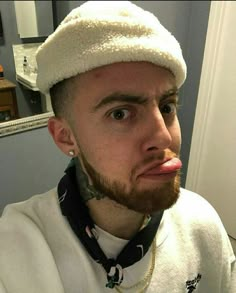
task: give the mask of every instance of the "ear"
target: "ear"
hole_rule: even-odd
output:
[[[55,143],[58,147],[64,154],[69,155],[69,152],[71,151],[75,152],[73,156],[78,156],[79,150],[76,140],[72,131],[71,128],[66,120],[62,118],[52,117],[48,119],[48,129]]]

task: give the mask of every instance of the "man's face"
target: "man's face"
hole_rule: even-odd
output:
[[[133,210],[144,213],[149,213],[168,208],[176,202],[179,192],[179,172],[175,171],[180,168],[180,163],[177,159],[169,160],[179,155],[181,141],[180,128],[176,114],[177,92],[173,75],[167,70],[147,62],[130,62],[113,64],[96,69],[80,75],[75,88],[75,96],[71,116],[73,133],[78,145],[82,164],[92,183],[98,190],[117,202]]]

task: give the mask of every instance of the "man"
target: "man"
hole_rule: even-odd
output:
[[[96,292],[194,292],[210,293],[235,292],[235,257],[226,233],[218,216],[212,207],[200,196],[180,188],[180,176],[181,162],[179,158],[181,140],[180,129],[177,117],[178,90],[185,80],[186,68],[178,42],[159,22],[153,15],[127,1],[102,2],[90,1],[71,12],[37,52],[38,72],[38,85],[42,92],[50,92],[55,116],[48,121],[48,128],[57,146],[72,159],[63,177],[56,188],[42,195],[37,195],[25,202],[7,206],[0,223],[0,293],[51,292],[61,293]]]

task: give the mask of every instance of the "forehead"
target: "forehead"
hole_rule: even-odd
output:
[[[76,83],[75,95],[78,102],[89,103],[96,103],[105,96],[109,95],[116,92],[133,94],[153,97],[160,95],[164,92],[176,86],[175,85],[175,79],[172,73],[168,70],[162,67],[146,62],[121,62],[97,68],[80,75]]]

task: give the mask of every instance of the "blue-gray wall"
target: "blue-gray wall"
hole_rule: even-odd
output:
[[[50,138],[46,128],[42,128],[23,133],[6,137],[0,139],[0,201],[0,210],[5,204],[25,199],[33,194],[41,192],[56,185],[58,180],[62,174],[69,159],[59,152]],[[183,162],[183,177],[182,184],[184,187],[188,161],[192,132],[201,69],[210,5],[210,1],[133,1],[138,5],[156,14],[161,22],[174,34],[181,44],[188,67],[188,77],[181,91],[181,108],[179,114],[180,121],[182,129],[182,150],[181,155]],[[60,22],[69,11],[85,1],[56,1],[56,10],[57,20]],[[15,30],[10,25],[9,30]],[[11,1],[1,1],[0,3]],[[3,30],[8,30],[6,26]]]
[[[179,116],[182,132],[182,144],[181,157],[184,164],[183,168],[182,185],[185,185],[189,155],[190,150],[194,119],[199,85],[204,51],[207,28],[208,24],[208,20],[210,8],[210,1],[191,1],[191,5],[188,22],[188,28],[186,38],[186,46],[184,51],[184,55],[188,68],[188,73],[186,81],[182,89]]]
[[[9,203],[27,199],[32,195],[37,193],[41,193],[56,186],[56,185],[69,161],[67,157],[61,153],[54,143],[46,128],[45,127],[39,129],[25,132],[2,138],[0,138],[0,214],[1,216],[1,211],[6,204]]]

